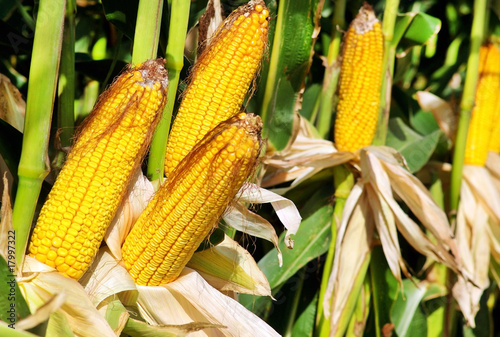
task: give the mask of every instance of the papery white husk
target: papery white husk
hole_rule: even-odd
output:
[[[269,325],[236,301],[220,292],[211,286],[195,271],[185,268],[177,280],[164,286],[154,287],[138,286],[139,292],[138,306],[142,315],[149,324],[182,324],[194,321],[218,324],[227,328],[207,329],[193,333],[189,336],[252,336],[256,333],[260,336],[280,336]]]
[[[325,294],[323,305],[325,316],[329,318],[331,322],[331,334],[335,333],[340,319],[352,290],[356,279],[358,278],[363,266],[370,255],[372,245],[374,224],[367,215],[366,201],[362,198],[363,188],[362,184],[358,183],[354,187],[346,202],[343,212],[342,218],[337,230],[336,246],[334,260],[332,269]]]
[[[360,154],[361,178],[353,188],[345,204],[340,225],[338,227],[334,262],[323,304],[325,315],[330,317],[331,329],[335,330],[355,281],[360,276],[361,268],[371,250],[372,232],[376,229],[390,269],[397,280],[402,283],[401,272],[410,277],[402,257],[397,236],[396,228],[414,248],[422,254],[443,263],[460,275],[465,274],[458,259],[458,249],[445,214],[434,202],[430,194],[420,181],[403,168],[404,160],[395,150],[384,147],[370,147],[361,149]],[[403,211],[394,197],[393,192],[402,199],[430,232],[434,234],[437,244],[433,242],[411,218]],[[357,233],[349,236],[348,233]]]
[[[499,220],[500,204],[500,198],[498,188],[494,181],[495,177],[491,170],[484,167],[472,165],[464,165],[463,172],[463,178],[461,186],[461,198],[457,218],[456,238],[459,245],[460,252],[463,257],[464,267],[471,275],[469,280],[459,278],[453,288],[453,294],[467,322],[471,327],[475,327],[475,317],[480,307],[480,300],[483,293],[490,283],[488,274],[491,255],[500,262],[500,224]]]
[[[293,248],[293,241],[290,236],[293,235],[297,232],[301,222],[301,217],[296,207],[293,202],[277,194],[262,188],[254,184],[245,184],[235,197],[241,202],[254,203],[271,203],[277,215],[287,230],[285,237],[285,243],[289,249]],[[253,231],[251,221],[243,222],[239,227],[237,222],[233,221],[232,225],[244,232],[248,229],[252,231],[248,234],[254,234],[260,237],[265,238],[273,234],[260,235],[254,229]],[[274,232],[274,228],[269,224],[269,231]]]
[[[44,304],[57,302],[57,306],[53,308],[56,312],[62,313],[68,322],[75,336],[90,337],[115,337],[115,334],[107,322],[99,313],[90,300],[83,287],[76,281],[64,276],[52,268],[44,264],[29,256],[26,256],[23,268],[23,277],[18,279],[19,286],[32,312],[34,312]],[[49,328],[48,333],[50,334],[51,328],[49,321]],[[57,333],[53,330],[53,337]]]

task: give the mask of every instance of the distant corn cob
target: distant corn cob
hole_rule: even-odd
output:
[[[371,144],[374,138],[379,110],[380,94],[382,79],[382,69],[384,45],[380,22],[376,18],[371,6],[365,5],[361,9],[349,28],[344,38],[344,45],[339,84],[339,102],[337,106],[337,114],[334,133],[335,143],[338,150],[352,152]]]
[[[475,105],[473,109],[468,134],[465,153],[465,164],[484,166],[487,158],[494,125],[494,120],[495,110],[500,102],[498,98],[500,93],[500,50],[492,43],[484,45],[480,48],[479,74],[475,98]],[[498,135],[493,135],[493,138],[498,138]]]
[[[114,216],[134,172],[141,162],[166,101],[167,73],[163,66],[163,60],[150,60],[126,71],[102,94],[77,139],[41,211],[32,235],[29,247],[29,254],[44,263],[55,268],[65,275],[78,280],[88,268],[96,254],[105,233]]]
[[[242,113],[222,123],[209,133],[177,167],[166,182],[155,195],[130,232],[122,248],[123,259],[127,268],[137,284],[154,286],[164,284],[175,280],[200,244],[215,226],[226,208],[242,185],[255,168],[261,144],[260,134],[261,126],[260,118],[251,114]]]
[[[241,110],[241,106],[251,83],[255,76],[258,68],[267,42],[268,24],[269,13],[265,6],[263,1],[251,1],[246,5],[242,6],[235,11],[226,19],[202,54],[197,61],[191,73],[190,83],[185,91],[169,137],[165,160],[165,173],[168,177],[173,170],[202,137],[221,122],[235,115]]]

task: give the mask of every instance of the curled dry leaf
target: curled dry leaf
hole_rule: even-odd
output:
[[[271,203],[277,215],[287,230],[285,238],[285,243],[288,248],[293,248],[293,240],[290,236],[296,234],[301,222],[301,217],[295,205],[292,201],[265,189],[261,188],[254,184],[247,184],[242,187],[236,198],[241,201],[251,203]]]
[[[489,167],[470,165],[465,165],[463,169],[463,178],[461,186],[461,198],[457,217],[456,238],[460,253],[463,258],[464,269],[470,274],[469,279],[459,278],[453,288],[453,294],[468,324],[473,327],[475,326],[475,317],[480,307],[480,300],[484,290],[490,285],[489,278],[490,256],[500,262],[500,223],[498,218],[500,209],[499,191],[495,176]]]
[[[417,91],[416,96],[417,100],[421,108],[425,111],[431,111],[438,124],[440,128],[450,140],[454,141],[457,125],[457,121],[458,119],[451,105],[447,102],[435,95],[429,92],[423,91]]]
[[[4,120],[15,128],[21,132],[23,132],[24,126],[24,119],[26,107],[26,103],[23,99],[21,94],[17,88],[11,82],[9,78],[2,74],[0,74],[0,118]]]

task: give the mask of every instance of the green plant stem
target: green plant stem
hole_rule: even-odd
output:
[[[19,183],[13,210],[13,226],[16,236],[16,259],[19,269],[22,265],[26,245],[42,183],[49,171],[47,163],[50,129],[59,65],[66,0],[40,0],[35,32],[29,78],[27,102],[25,123],[21,156],[18,172],[19,178]]]
[[[373,143],[375,145],[384,145],[386,139],[389,115],[390,107],[390,100],[392,88],[392,81],[394,73],[394,66],[397,43],[393,43],[394,37],[394,30],[397,14],[398,12],[399,0],[386,0],[384,15],[382,25],[382,30],[384,38],[384,52],[381,95],[380,102],[379,115],[376,132]]]
[[[341,30],[345,24],[344,18],[345,14],[346,0],[336,0],[335,4],[333,20],[333,25],[332,40],[329,47],[327,58],[327,62],[320,100],[319,116],[316,125],[318,132],[322,138],[328,139],[333,111],[333,102],[335,90],[337,86],[340,71],[336,61],[338,57],[343,33]]]
[[[460,114],[453,156],[453,165],[451,174],[450,197],[450,213],[453,218],[458,208],[464,158],[469,124],[470,122],[472,109],[474,105],[476,88],[478,79],[479,57],[479,50],[484,38],[484,26],[487,8],[487,0],[474,0],[473,19],[470,40],[470,50],[467,65],[464,87],[460,107]]]
[[[148,0],[143,0],[139,2],[139,4],[134,39],[132,58],[132,64],[137,64],[147,60],[156,58],[157,54],[161,23],[162,16],[163,0],[158,0],[154,1]]]
[[[149,179],[153,181],[163,177],[165,154],[170,126],[179,80],[180,73],[184,64],[184,48],[189,18],[190,4],[190,0],[172,0],[170,13],[171,13],[169,32],[169,39],[166,51],[167,68],[169,77],[169,85],[167,97],[167,103],[161,119],[153,137],[148,164],[147,173]]]
[[[333,168],[335,190],[335,203],[331,227],[331,240],[324,267],[322,277],[318,302],[318,308],[316,318],[316,326],[317,336],[323,337],[325,336],[329,336],[330,330],[330,320],[324,317],[323,303],[330,276],[332,270],[336,244],[336,236],[338,225],[341,221],[345,203],[353,187],[355,182],[353,174],[344,165],[340,165]]]
[[[66,16],[64,23],[63,39],[62,43],[60,69],[58,88],[58,126],[60,141],[61,148],[67,148],[71,146],[71,139],[73,134],[75,113],[74,112],[75,88],[75,30],[76,0],[67,0]],[[64,152],[59,152],[56,166],[60,167],[64,161]]]

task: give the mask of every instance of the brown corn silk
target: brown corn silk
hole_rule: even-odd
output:
[[[29,255],[50,266],[69,277],[79,279],[88,268],[96,255],[105,233],[113,218],[121,201],[126,193],[131,177],[142,161],[165,104],[168,81],[163,59],[147,61],[123,72],[100,97],[89,117],[81,129],[64,165],[43,206],[32,234],[29,246]]]
[[[127,269],[138,285],[156,286],[168,283],[176,279],[206,236],[214,229],[226,208],[232,201],[238,191],[254,170],[257,163],[261,145],[260,133],[262,124],[260,118],[251,114],[240,113],[227,121],[223,122],[205,136],[174,170],[152,199],[128,235],[122,248],[123,259]]]

